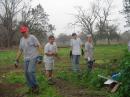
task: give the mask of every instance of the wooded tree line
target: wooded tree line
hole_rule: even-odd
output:
[[[70,46],[70,40],[72,36],[70,35],[64,34],[66,33],[61,33],[56,39],[57,45],[61,47],[65,47]],[[110,43],[113,44],[121,44],[128,43],[128,42],[130,39],[130,34],[127,30],[126,32],[120,34],[119,39],[115,39],[114,41],[114,39],[110,39]],[[98,39],[96,39],[97,44],[108,44],[108,42],[106,38],[105,37],[105,35],[101,36],[103,37],[105,38]],[[84,33],[80,35],[80,39],[82,40],[83,44],[86,42],[86,35],[88,34]],[[112,37],[117,37],[117,36],[113,34]],[[96,35],[94,36],[99,38],[101,38]]]
[[[32,2],[30,1],[26,2],[23,0],[0,0],[0,47],[10,47],[18,44],[20,37],[19,28],[20,24],[24,23],[28,24],[30,31],[30,33],[32,33],[36,35],[36,38],[37,36],[39,40],[43,41],[44,38],[46,41],[46,33],[52,33],[53,29],[54,31],[55,29],[54,25],[53,25],[49,23],[49,16],[45,11],[44,9],[40,4],[38,5],[34,8],[32,8],[30,4]]]
[[[52,33],[53,30],[55,30],[55,26],[49,23],[49,16],[42,6],[40,4],[38,5],[34,8],[32,8],[30,4],[31,2],[31,0],[25,2],[25,0],[0,0],[0,47],[10,47],[18,44],[20,38],[19,27],[21,23],[27,23],[29,26],[31,34],[32,33],[36,35],[40,41],[45,41],[47,40],[46,33]],[[74,23],[71,23],[71,26],[75,26],[75,25],[81,28],[82,32],[85,34],[90,33],[93,37],[95,43],[99,40],[105,40],[107,39],[109,45],[111,40],[120,40],[122,37],[119,32],[118,29],[118,24],[115,24],[111,18],[110,19],[113,8],[112,6],[113,0],[96,0],[96,2],[91,5],[89,9],[83,9],[82,7],[78,7],[76,8],[77,14],[74,15],[75,19]],[[124,9],[123,12],[125,15],[127,26],[130,26],[130,0],[123,0]],[[64,34],[63,35],[61,34],[58,39],[61,40],[60,42],[68,40],[68,36]],[[129,39],[128,34],[129,33],[125,32],[123,38]]]

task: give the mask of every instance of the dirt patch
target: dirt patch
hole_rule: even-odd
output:
[[[14,65],[9,65],[7,66],[0,66],[0,72],[1,74],[4,73],[14,70]]]
[[[16,67],[15,69],[14,65],[12,65],[0,66],[0,75],[7,73],[13,72],[17,72],[18,73],[23,71],[23,66],[20,64],[17,69]]]
[[[56,83],[55,86],[56,88],[60,93],[63,97],[106,97],[104,96],[95,94],[94,96],[93,92],[90,96],[90,91],[86,91],[88,90],[82,87],[77,87],[72,85],[66,81],[61,79],[56,79]]]
[[[24,86],[24,85],[16,83],[16,84],[7,83],[3,80],[6,80],[6,75],[8,75],[8,73],[14,72],[18,73],[17,74],[21,72],[21,69],[20,68],[16,70],[14,67],[14,65],[9,65],[5,66],[0,66],[0,97],[24,97],[20,95],[22,94],[20,94],[16,91]]]
[[[21,97],[21,95],[20,95],[15,91],[18,89],[22,87],[24,85],[20,84],[12,84],[4,83],[0,83],[0,97]]]

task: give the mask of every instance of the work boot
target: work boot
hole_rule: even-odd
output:
[[[24,93],[26,94],[32,94],[33,90],[33,88],[29,88],[27,92]]]
[[[35,85],[32,90],[33,93],[38,94],[39,94],[39,86],[37,85]]]
[[[48,79],[48,84],[50,85],[54,85],[55,82],[51,79]]]

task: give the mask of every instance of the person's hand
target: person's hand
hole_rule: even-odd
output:
[[[72,56],[72,51],[71,49],[69,55],[71,59]]]
[[[55,54],[52,52],[48,52],[49,55],[52,56]]]
[[[37,64],[41,64],[43,61],[43,57],[44,56],[40,55],[37,57]]]
[[[18,67],[19,60],[17,58],[14,63],[15,68],[19,68]]]
[[[82,48],[81,51],[82,56],[84,56],[84,50]]]

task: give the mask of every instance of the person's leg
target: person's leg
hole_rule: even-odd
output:
[[[35,73],[36,71],[36,59],[35,58],[31,60],[30,61],[30,62],[28,70],[30,81],[30,82],[32,85],[34,92],[38,92],[39,87],[37,82]]]
[[[47,80],[48,78],[48,84],[50,85],[54,85],[55,82],[54,82],[52,78],[53,75],[53,71],[51,70],[46,70]]]
[[[76,69],[78,73],[80,71],[80,67],[79,63],[80,59],[80,55],[76,55]]]
[[[88,61],[88,72],[91,72],[93,67],[93,61],[89,60],[91,61]]]
[[[29,65],[28,72],[30,76],[30,82],[31,80],[30,84],[31,82],[33,86],[38,85],[37,81],[36,80],[36,74],[35,76],[36,68],[36,62],[35,58],[33,59],[31,59]]]
[[[52,70],[46,70],[46,73],[47,79],[52,79]]]
[[[72,55],[72,70],[75,72],[77,72],[76,65],[76,55]]]
[[[52,79],[52,70],[49,70],[49,78]]]
[[[32,84],[30,79],[30,75],[28,71],[30,61],[29,60],[25,60],[24,65],[25,78],[28,86],[29,88],[27,92],[25,93],[29,94],[27,93],[32,93],[33,91],[33,84]]]
[[[30,87],[28,88],[32,88],[32,84],[30,83],[30,79],[28,71],[29,64],[29,60],[25,60],[24,65],[25,78],[28,86]]]
[[[48,84],[53,85],[54,83],[52,79],[53,73],[53,65],[55,64],[51,63],[48,63],[50,64],[45,64],[46,72],[46,76],[48,80]]]

